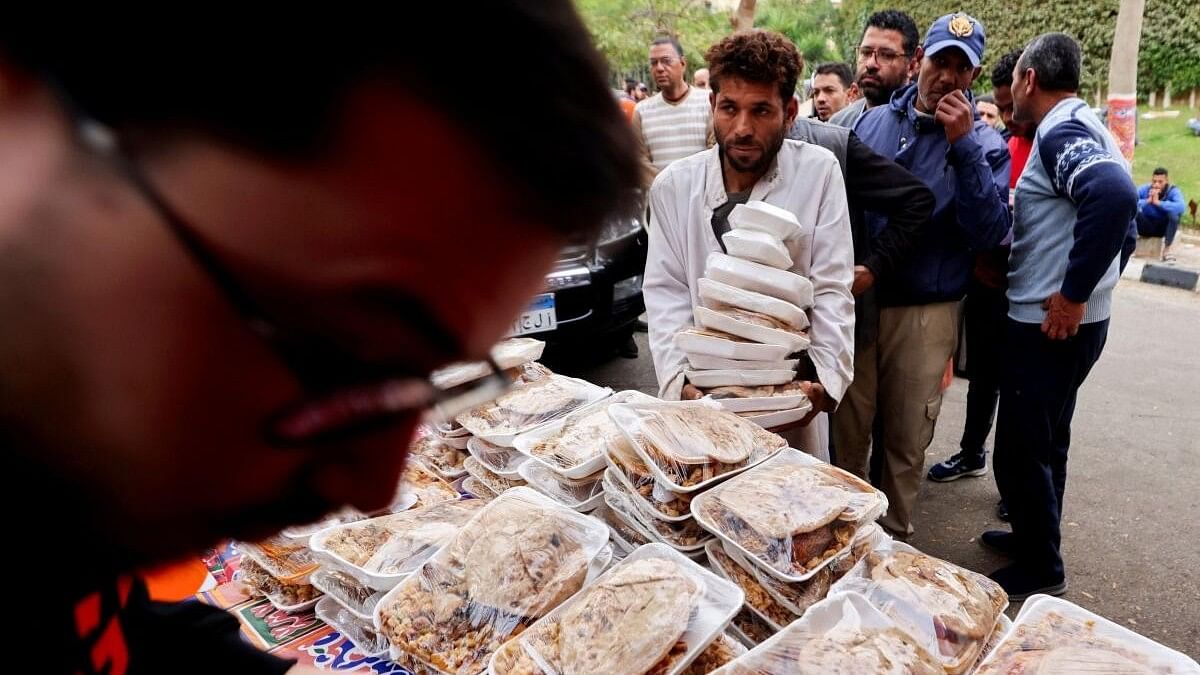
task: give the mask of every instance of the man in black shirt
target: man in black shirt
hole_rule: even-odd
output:
[[[8,673],[283,673],[293,664],[254,651],[239,639],[234,618],[198,603],[170,606],[150,602],[136,570],[189,556],[225,537],[253,540],[347,504],[368,512],[391,503],[419,414],[438,398],[428,373],[452,361],[483,358],[534,292],[569,236],[592,233],[634,194],[638,181],[635,141],[605,82],[604,67],[571,3],[501,1],[474,6],[465,22],[454,5],[427,6],[423,20],[455,31],[416,31],[400,37],[383,17],[362,16],[346,26],[328,12],[290,16],[287,27],[243,14],[207,26],[203,14],[157,26],[136,20],[84,22],[78,33],[50,14],[5,22],[0,32],[0,393],[0,427],[10,480],[5,498],[9,565],[6,593],[10,621],[27,626],[4,660]],[[475,115],[477,101],[504,98],[506,82],[483,80],[466,87],[449,73],[471,72],[480,49],[504,52],[556,85],[534,106]]]

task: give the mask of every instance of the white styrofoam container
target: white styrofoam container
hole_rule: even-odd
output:
[[[792,267],[793,261],[791,256],[783,242],[775,236],[758,231],[741,229],[733,229],[723,235],[722,239],[728,252],[732,256],[770,266],[782,270],[787,270]]]
[[[796,372],[791,370],[751,370],[747,371],[731,370],[688,370],[686,374],[687,381],[697,387],[706,388],[729,386],[756,386],[781,385],[792,381],[796,377]]]
[[[754,324],[699,305],[693,309],[697,325],[709,330],[722,332],[759,343],[784,347],[789,354],[807,349],[810,343],[808,336],[798,333]]]
[[[737,360],[780,361],[785,359],[790,352],[787,347],[778,345],[743,342],[718,336],[701,333],[694,330],[685,330],[677,333],[674,339],[675,344],[685,353],[705,355]]]

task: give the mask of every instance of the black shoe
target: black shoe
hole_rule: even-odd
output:
[[[1004,522],[1010,522],[1010,517],[1008,509],[1003,499],[1002,499],[997,502],[995,513],[998,519]]]
[[[634,330],[638,332],[648,332],[648,324],[644,321],[638,320],[634,325]]]
[[[995,530],[991,530],[983,533],[980,537],[981,544],[990,549],[1003,555],[1011,557],[1014,555],[1016,548],[1015,536],[1010,532]]]
[[[987,474],[986,455],[967,454],[961,451],[948,459],[931,467],[927,474],[928,479],[937,482],[947,482],[968,476],[979,477]]]
[[[994,571],[988,576],[1003,587],[1011,602],[1020,602],[1035,594],[1044,594],[1056,596],[1062,596],[1067,590],[1068,586],[1065,578],[1049,579],[1031,573],[1025,568],[1017,564],[1013,564]]]

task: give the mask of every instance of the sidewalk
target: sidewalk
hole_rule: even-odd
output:
[[[1137,281],[1142,279],[1143,269],[1147,263],[1152,263],[1185,270],[1200,271],[1200,235],[1185,233],[1181,231],[1173,245],[1171,253],[1177,260],[1167,263],[1148,257],[1144,258],[1132,257],[1121,278]]]

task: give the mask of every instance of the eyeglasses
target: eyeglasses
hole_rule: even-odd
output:
[[[858,49],[858,58],[860,62],[867,62],[874,57],[879,65],[889,65],[900,59],[907,59],[909,54],[902,52],[898,52],[888,49],[877,49],[869,47],[862,47]]]
[[[670,67],[679,62],[678,59],[671,57],[663,57],[659,58],[651,58],[648,65],[652,68],[660,64],[665,67]]]
[[[266,441],[275,445],[306,445],[348,440],[389,428],[415,414],[426,413],[435,420],[449,420],[462,412],[497,398],[513,384],[490,356],[485,361],[487,374],[471,382],[444,389],[437,388],[425,374],[417,376],[386,365],[368,363],[322,337],[291,331],[273,319],[202,237],[163,197],[134,160],[121,146],[119,137],[110,129],[86,115],[58,88],[76,123],[80,141],[88,149],[109,161],[152,207],[196,266],[204,273],[240,318],[299,383],[306,396],[266,419],[261,430]],[[427,341],[456,356],[461,353],[458,339],[420,302],[406,296],[405,300],[389,304],[407,317],[406,325],[423,334]]]

